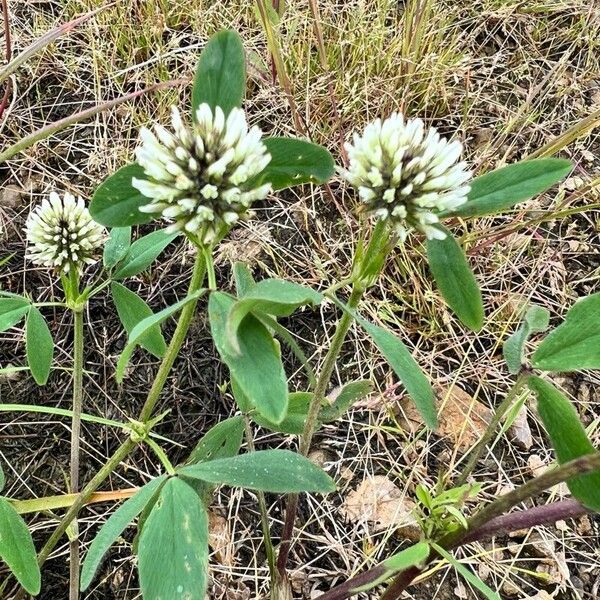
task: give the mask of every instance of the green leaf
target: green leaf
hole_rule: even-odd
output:
[[[282,364],[279,346],[267,329],[254,315],[247,315],[237,330],[238,352],[231,348],[226,336],[226,324],[229,313],[236,300],[221,292],[213,292],[210,297],[208,311],[212,336],[218,351],[243,393],[264,417],[275,423],[281,422],[287,411],[288,393],[286,376]]]
[[[523,363],[524,346],[529,338],[532,334],[544,331],[548,327],[550,315],[547,309],[532,304],[527,310],[520,326],[506,341],[503,348],[503,354],[510,373],[515,374],[519,372]]]
[[[240,36],[233,30],[224,30],[212,36],[200,56],[195,75],[192,93],[192,109],[195,119],[195,113],[200,104],[207,103],[214,112],[215,107],[219,105],[227,117],[233,108],[241,106],[244,97],[246,84],[246,73],[244,49]]]
[[[36,595],[40,592],[41,582],[40,570],[38,566],[36,552],[31,535],[26,524],[16,511],[6,499],[0,497],[0,557],[7,565],[23,588],[32,595]]]
[[[244,296],[255,284],[254,279],[248,265],[242,262],[236,262],[233,266],[233,271],[237,296],[240,297]]]
[[[421,370],[417,363],[401,340],[389,331],[367,321],[338,300],[335,300],[336,305],[353,317],[369,335],[374,343],[386,359],[396,374],[400,379],[423,418],[427,426],[431,429],[436,429],[438,424],[434,393],[430,383]]]
[[[31,306],[28,315],[26,323],[26,354],[31,374],[38,385],[45,385],[48,379],[54,354],[54,344],[52,336],[45,319],[40,312],[35,306]]]
[[[291,282],[278,279],[264,279],[248,289],[243,297],[236,301],[230,309],[227,321],[227,335],[233,348],[237,348],[236,339],[238,328],[246,316],[251,312],[264,313],[278,317],[285,317],[290,315],[299,307],[305,305],[316,305],[322,301],[322,295],[308,287]]]
[[[306,419],[311,401],[314,395],[309,392],[294,392],[289,394],[287,414],[280,423],[274,423],[265,418],[259,413],[255,411],[250,415],[254,422],[263,427],[272,431],[289,434],[298,435],[303,433]]]
[[[536,376],[531,376],[528,380],[528,385],[532,391],[536,393],[538,411],[546,429],[560,464],[567,462],[585,455],[597,453],[588,437],[581,423],[577,412],[569,400],[553,385]],[[586,506],[596,511],[600,511],[600,471],[568,480],[567,484],[574,497]]]
[[[140,343],[140,339],[149,331],[183,308],[188,303],[196,300],[207,291],[203,289],[187,296],[187,297],[171,306],[166,308],[159,312],[145,318],[134,326],[129,335],[128,341],[118,361],[116,371],[116,378],[118,383],[122,382],[125,369],[136,346]]]
[[[534,367],[542,370],[563,372],[584,369],[595,369],[600,368],[600,293],[596,293],[576,302],[566,315],[564,322],[546,336],[533,355],[532,362]]]
[[[436,429],[438,424],[437,415],[433,390],[428,380],[422,372],[419,366],[406,347],[395,335],[382,328],[361,319],[359,322],[369,335],[375,344],[387,360],[396,374],[400,379],[423,418],[427,426],[431,429]]]
[[[463,217],[473,217],[497,213],[516,204],[543,192],[564,178],[572,170],[572,165],[568,160],[551,158],[523,161],[492,171],[474,179],[471,183],[471,189],[466,203],[456,209],[446,212],[443,216],[455,215]]]
[[[432,547],[457,570],[464,579],[474,587],[480,591],[484,596],[490,600],[502,600],[500,596],[486,585],[480,578],[475,575],[443,548],[436,544],[433,544]]]
[[[117,282],[111,282],[111,288],[112,296],[120,319],[127,333],[130,334],[135,326],[144,319],[153,316],[153,312],[147,304],[136,294],[124,286]],[[158,358],[162,358],[166,351],[167,346],[158,323],[141,336],[139,344],[149,352]]]
[[[436,544],[432,544],[432,547],[457,570],[464,579],[477,589],[489,600],[502,600],[500,596],[486,585],[480,578],[475,575],[457,560],[448,552],[443,548]]]
[[[208,518],[206,510],[194,490],[182,480],[173,476],[162,487],[159,497],[144,524],[139,539],[139,576],[141,589],[144,600],[163,600],[170,599],[205,600],[208,577]]]
[[[483,324],[484,312],[480,289],[462,249],[448,230],[439,226],[446,234],[446,238],[442,240],[428,240],[426,245],[429,265],[437,285],[449,306],[456,314],[464,325],[475,331],[480,330]]]
[[[429,557],[430,551],[430,547],[428,543],[424,542],[420,542],[400,552],[393,555],[381,563],[382,574],[377,578],[364,585],[350,590],[352,595],[367,591],[383,583],[395,574],[422,563]]]
[[[370,394],[373,387],[371,381],[367,380],[358,380],[360,381],[351,382],[344,385],[331,405],[322,408],[319,415],[320,422],[332,422],[342,417],[351,407],[354,403]]]
[[[266,17],[271,25],[271,26],[276,27],[279,25],[280,19],[280,13],[269,1],[263,5],[266,15]],[[259,5],[257,3],[253,3],[253,11],[256,19],[258,23],[262,23],[263,19],[261,13],[261,9],[259,9]]]
[[[179,232],[171,233],[167,233],[163,230],[157,230],[137,240],[131,245],[113,276],[114,279],[122,279],[136,275],[147,269],[150,265],[160,254],[179,234]]]
[[[91,583],[103,557],[110,547],[128,526],[141,512],[164,483],[168,476],[164,475],[152,480],[141,488],[131,497],[124,502],[108,519],[101,528],[93,540],[83,562],[81,574],[81,591],[85,591]]]
[[[299,454],[286,450],[265,450],[245,454],[225,459],[219,459],[177,469],[180,475],[205,481],[216,484],[222,484],[249,489],[274,493],[329,492],[336,490],[333,480],[321,469],[314,465],[311,461]]]
[[[114,228],[120,228],[147,223],[154,219],[155,215],[139,212],[140,207],[148,204],[151,200],[132,186],[132,178],[146,179],[143,168],[136,163],[121,168],[102,182],[93,195],[89,208],[91,215],[95,221],[107,227]]]
[[[270,182],[276,191],[304,183],[322,184],[327,182],[333,175],[335,171],[334,162],[330,153],[323,147],[300,139],[272,137],[262,140],[271,156],[271,161],[267,166],[255,179],[251,184],[256,185]]]
[[[243,416],[239,415],[220,422],[209,430],[201,439],[192,451],[185,464],[191,464],[235,456],[240,452],[245,427]],[[187,481],[207,506],[212,502],[215,486],[199,480],[191,480]]]
[[[124,258],[131,244],[131,227],[116,227],[111,229],[109,237],[104,247],[103,258],[103,263],[105,268],[109,269],[113,267]]]
[[[0,466],[0,493],[4,489],[6,481],[5,480],[5,475],[1,465]]]
[[[242,416],[238,415],[220,422],[211,428],[201,439],[192,451],[187,459],[186,464],[192,464],[209,461],[218,458],[228,458],[237,455],[240,449],[244,432],[244,420]]]
[[[30,304],[25,298],[17,297],[9,297],[7,298],[0,298],[0,332],[4,331],[17,324],[29,310]]]

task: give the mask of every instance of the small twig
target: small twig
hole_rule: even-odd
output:
[[[63,494],[60,495],[29,499],[27,500],[10,500],[11,504],[18,514],[27,514],[63,508],[68,508],[79,498],[79,494]],[[139,491],[140,487],[112,491],[96,492],[91,495],[85,503],[85,505],[98,503],[115,502],[129,498]]]
[[[489,521],[480,527],[468,533],[457,545],[462,545],[521,530],[543,525],[552,525],[558,521],[573,518],[577,518],[593,512],[573,498],[499,516]]]
[[[8,4],[8,0],[2,0],[2,7],[4,26],[5,50],[5,54],[6,64],[10,63],[12,56],[12,50],[10,26],[10,16]],[[0,119],[2,118],[12,89],[12,81],[9,79],[6,84],[6,88],[2,99],[0,103]]]
[[[56,39],[73,31],[76,27],[80,25],[97,14],[113,6],[116,2],[112,2],[82,15],[68,22],[62,24],[52,30],[47,32],[35,41],[0,70],[0,83],[8,77],[32,56]]]

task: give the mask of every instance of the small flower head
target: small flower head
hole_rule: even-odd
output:
[[[159,125],[154,126],[154,133],[145,127],[140,131],[141,143],[136,152],[137,161],[144,169],[147,180],[133,178],[133,186],[150,199],[150,203],[140,208],[141,212],[156,213],[173,222],[168,229],[172,231],[185,231],[201,243],[209,243],[222,231],[228,229],[239,220],[246,217],[252,202],[265,198],[271,188],[270,184],[254,185],[251,180],[267,166],[271,158],[261,140],[262,132],[258,127],[248,128],[243,110],[234,107],[226,119],[220,106],[213,111],[208,104],[201,104],[196,111],[195,122],[190,126],[184,122],[177,108],[172,109],[172,133]]]
[[[463,148],[459,141],[450,142],[440,136],[434,128],[426,130],[423,121],[419,119],[405,119],[400,113],[394,113],[383,121],[379,119],[367,125],[362,136],[355,134],[352,144],[346,144],[349,160],[349,169],[341,171],[343,176],[352,186],[357,188],[359,196],[368,211],[377,218],[387,220],[395,229],[400,239],[404,241],[409,231],[416,228],[430,238],[444,239],[445,234],[433,225],[439,221],[438,212],[456,208],[466,202],[469,189],[467,182],[471,176],[464,162],[458,162]]]
[[[65,193],[63,199],[55,192],[51,192],[48,199],[44,199],[30,214],[26,222],[25,231],[29,247],[27,256],[33,262],[41,266],[55,268],[62,273],[67,273],[73,269],[80,273],[85,264],[92,264],[96,262],[94,255],[105,239],[105,229],[93,220],[81,197],[76,199],[71,193]]]

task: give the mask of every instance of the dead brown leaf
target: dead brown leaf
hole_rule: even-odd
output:
[[[214,552],[216,560],[225,566],[233,567],[235,560],[235,553],[231,538],[231,534],[228,522],[225,518],[211,511],[208,512],[209,520],[209,545]]]
[[[436,433],[441,436],[449,439],[461,449],[466,450],[476,444],[483,434],[492,417],[492,411],[461,388],[455,385],[450,388],[438,385],[436,391],[439,419],[439,427]],[[424,425],[423,421],[413,402],[406,395],[400,402],[402,425],[413,434]]]
[[[341,510],[347,519],[354,522],[366,521],[375,524],[375,529],[380,530],[393,526],[405,528],[418,527],[411,512],[415,505],[411,500],[407,499],[400,489],[390,480],[384,476],[375,476],[364,480],[357,489],[350,493],[342,505]]]

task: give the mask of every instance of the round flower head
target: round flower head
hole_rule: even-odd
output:
[[[52,267],[63,273],[68,273],[72,268],[80,272],[84,265],[96,262],[94,258],[97,249],[103,244],[105,237],[105,229],[93,220],[81,197],[76,199],[71,193],[65,193],[63,199],[55,192],[51,192],[48,199],[44,199],[30,214],[26,222],[25,231],[29,247],[27,257],[40,266]]]
[[[256,186],[250,181],[267,166],[271,158],[261,140],[262,132],[256,127],[248,129],[243,109],[234,108],[226,119],[220,106],[213,112],[208,104],[201,104],[196,111],[194,123],[190,126],[184,122],[177,108],[172,108],[172,133],[157,124],[152,132],[145,127],[140,131],[141,144],[136,151],[137,162],[143,167],[148,180],[133,178],[132,185],[152,201],[141,207],[139,211],[159,214],[173,222],[167,230],[187,232],[201,243],[211,242],[219,232],[227,229],[240,219],[247,216],[249,207],[254,201],[265,198],[271,188],[270,184]]]
[[[466,183],[472,177],[464,162],[458,162],[463,147],[459,141],[450,142],[440,136],[434,128],[426,130],[422,119],[405,119],[400,113],[394,113],[383,121],[379,119],[367,125],[362,136],[354,135],[353,143],[345,145],[349,159],[349,168],[342,171],[343,177],[358,190],[359,195],[367,210],[377,218],[387,220],[395,229],[401,241],[405,240],[409,230],[418,229],[431,239],[444,239],[445,233],[433,225],[439,221],[438,212],[456,208],[465,202],[470,188]]]

